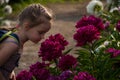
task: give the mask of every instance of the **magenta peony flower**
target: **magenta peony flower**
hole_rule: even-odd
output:
[[[86,72],[79,72],[78,75],[74,76],[74,79],[72,80],[96,80],[93,76]]]
[[[63,70],[67,70],[71,68],[75,65],[76,65],[77,61],[78,60],[71,55],[65,55],[61,57],[58,63],[58,67],[62,70],[65,71]]]
[[[120,50],[115,50],[117,51],[113,53],[112,57],[116,57],[120,55]]]
[[[93,43],[91,42],[97,39],[99,39],[100,35],[100,33],[97,29],[97,28],[91,25],[87,26],[85,26],[80,28],[79,27],[77,31],[74,35],[74,39],[77,41],[77,45],[75,46],[82,46],[86,44],[88,42],[89,43]]]
[[[64,71],[60,74],[59,78],[60,76],[61,80],[68,80],[68,78],[70,78],[72,74],[72,71],[68,70]]]
[[[30,70],[37,69],[41,69],[46,68],[49,64],[42,63],[38,62],[36,62],[36,63],[31,65],[30,68]]]
[[[72,71],[68,70],[67,71],[63,71],[59,76],[51,76],[46,80],[68,80],[72,74]]]
[[[60,43],[61,44],[63,49],[61,50],[64,50],[64,46],[68,45],[68,40],[67,42],[61,34],[57,34],[53,36],[50,36],[49,39],[54,42],[56,42],[56,41]]]
[[[21,71],[16,77],[16,80],[33,80],[32,77],[32,73],[25,70]]]
[[[118,56],[119,54],[120,56],[120,50],[119,50],[112,48],[108,48],[110,49],[106,50],[106,52],[111,53],[111,57],[113,58]]]
[[[102,19],[96,17],[92,15],[88,16],[87,18],[87,16],[83,16],[77,23],[75,27],[78,28],[85,26],[91,25],[95,26],[98,30],[103,30],[105,28],[103,23]]]
[[[116,49],[112,48],[110,48],[106,50],[106,52],[111,53],[112,53],[116,52]]]
[[[48,79],[50,75],[49,70],[45,69],[46,65],[47,64],[37,62],[37,63],[30,66],[30,71],[36,79],[37,80],[47,80]]]
[[[62,50],[64,50],[66,45],[69,43],[65,40],[64,41],[64,37],[62,35],[58,34],[57,34],[53,36],[51,35],[48,40],[47,38],[42,44],[41,42],[41,47],[39,52],[39,56],[42,57],[43,60],[47,60],[50,61],[60,57],[61,55],[62,57]]]
[[[120,33],[120,20],[119,20],[116,26],[116,28]]]
[[[62,79],[58,76],[51,76],[46,80],[60,80]]]
[[[42,60],[46,60],[50,61],[60,57],[62,54],[62,47],[59,42],[55,42],[48,40],[47,40],[41,44],[41,47],[39,52],[39,56],[42,57]]]
[[[110,22],[108,21],[107,20],[104,24],[105,29],[106,29],[110,26]]]

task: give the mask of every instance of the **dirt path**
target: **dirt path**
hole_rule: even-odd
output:
[[[70,4],[72,3],[58,4],[50,4],[46,6],[51,9],[52,9],[53,13],[54,11],[55,17],[55,18],[53,22],[52,29],[47,33],[46,37],[47,37],[51,34],[61,33],[70,43],[68,47],[68,48],[74,46],[75,44],[73,43],[75,43],[72,37],[75,30],[75,22],[80,19],[81,16],[86,14],[86,7],[85,7],[87,4],[89,0],[85,0],[87,1],[84,3],[74,3]],[[39,49],[40,44],[37,44],[37,45],[30,42],[28,42],[24,45],[26,46],[24,49],[24,54],[23,54],[21,59],[20,60],[19,67],[15,69],[16,74],[17,73],[21,70],[25,69],[29,69],[28,68],[31,64],[37,62],[35,61],[39,60],[37,54],[37,53]]]

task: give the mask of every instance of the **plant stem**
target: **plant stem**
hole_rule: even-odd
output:
[[[94,73],[95,65],[94,56],[95,58],[94,54],[95,55],[93,48],[92,50],[92,46],[89,47],[90,54],[90,58],[92,65],[92,72],[93,76],[95,76]]]

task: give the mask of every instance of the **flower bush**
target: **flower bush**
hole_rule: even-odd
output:
[[[17,76],[16,75],[17,80],[119,80],[120,78],[120,20],[119,15],[120,17],[120,13],[119,9],[114,11],[107,10],[101,9],[99,8],[101,7],[96,7],[96,3],[101,1],[97,0],[92,0],[89,5],[93,2],[94,2],[94,8],[98,8],[100,9],[91,9],[94,10],[98,10],[97,14],[93,13],[97,11],[92,11],[94,12],[90,15],[83,16],[77,21],[75,26],[76,30],[74,34],[73,33],[73,38],[76,42],[76,46],[67,50],[65,48],[69,43],[60,33],[53,35],[49,36],[49,38],[42,42],[39,50],[38,55],[42,60],[30,66],[30,69],[21,71]],[[107,7],[107,9],[111,9],[115,6],[107,0],[112,7]],[[68,54],[70,51],[74,51],[73,55]],[[75,54],[79,55],[76,57],[72,56]],[[119,8],[118,5],[116,6]]]
[[[9,6],[9,1],[11,0],[0,0],[0,25],[7,25],[8,27],[12,26],[10,25],[10,21],[5,17],[11,14],[13,10],[11,6],[10,4]]]

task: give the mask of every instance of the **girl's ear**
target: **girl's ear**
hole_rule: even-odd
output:
[[[25,30],[29,30],[30,29],[29,24],[29,22],[24,22],[24,26]]]

